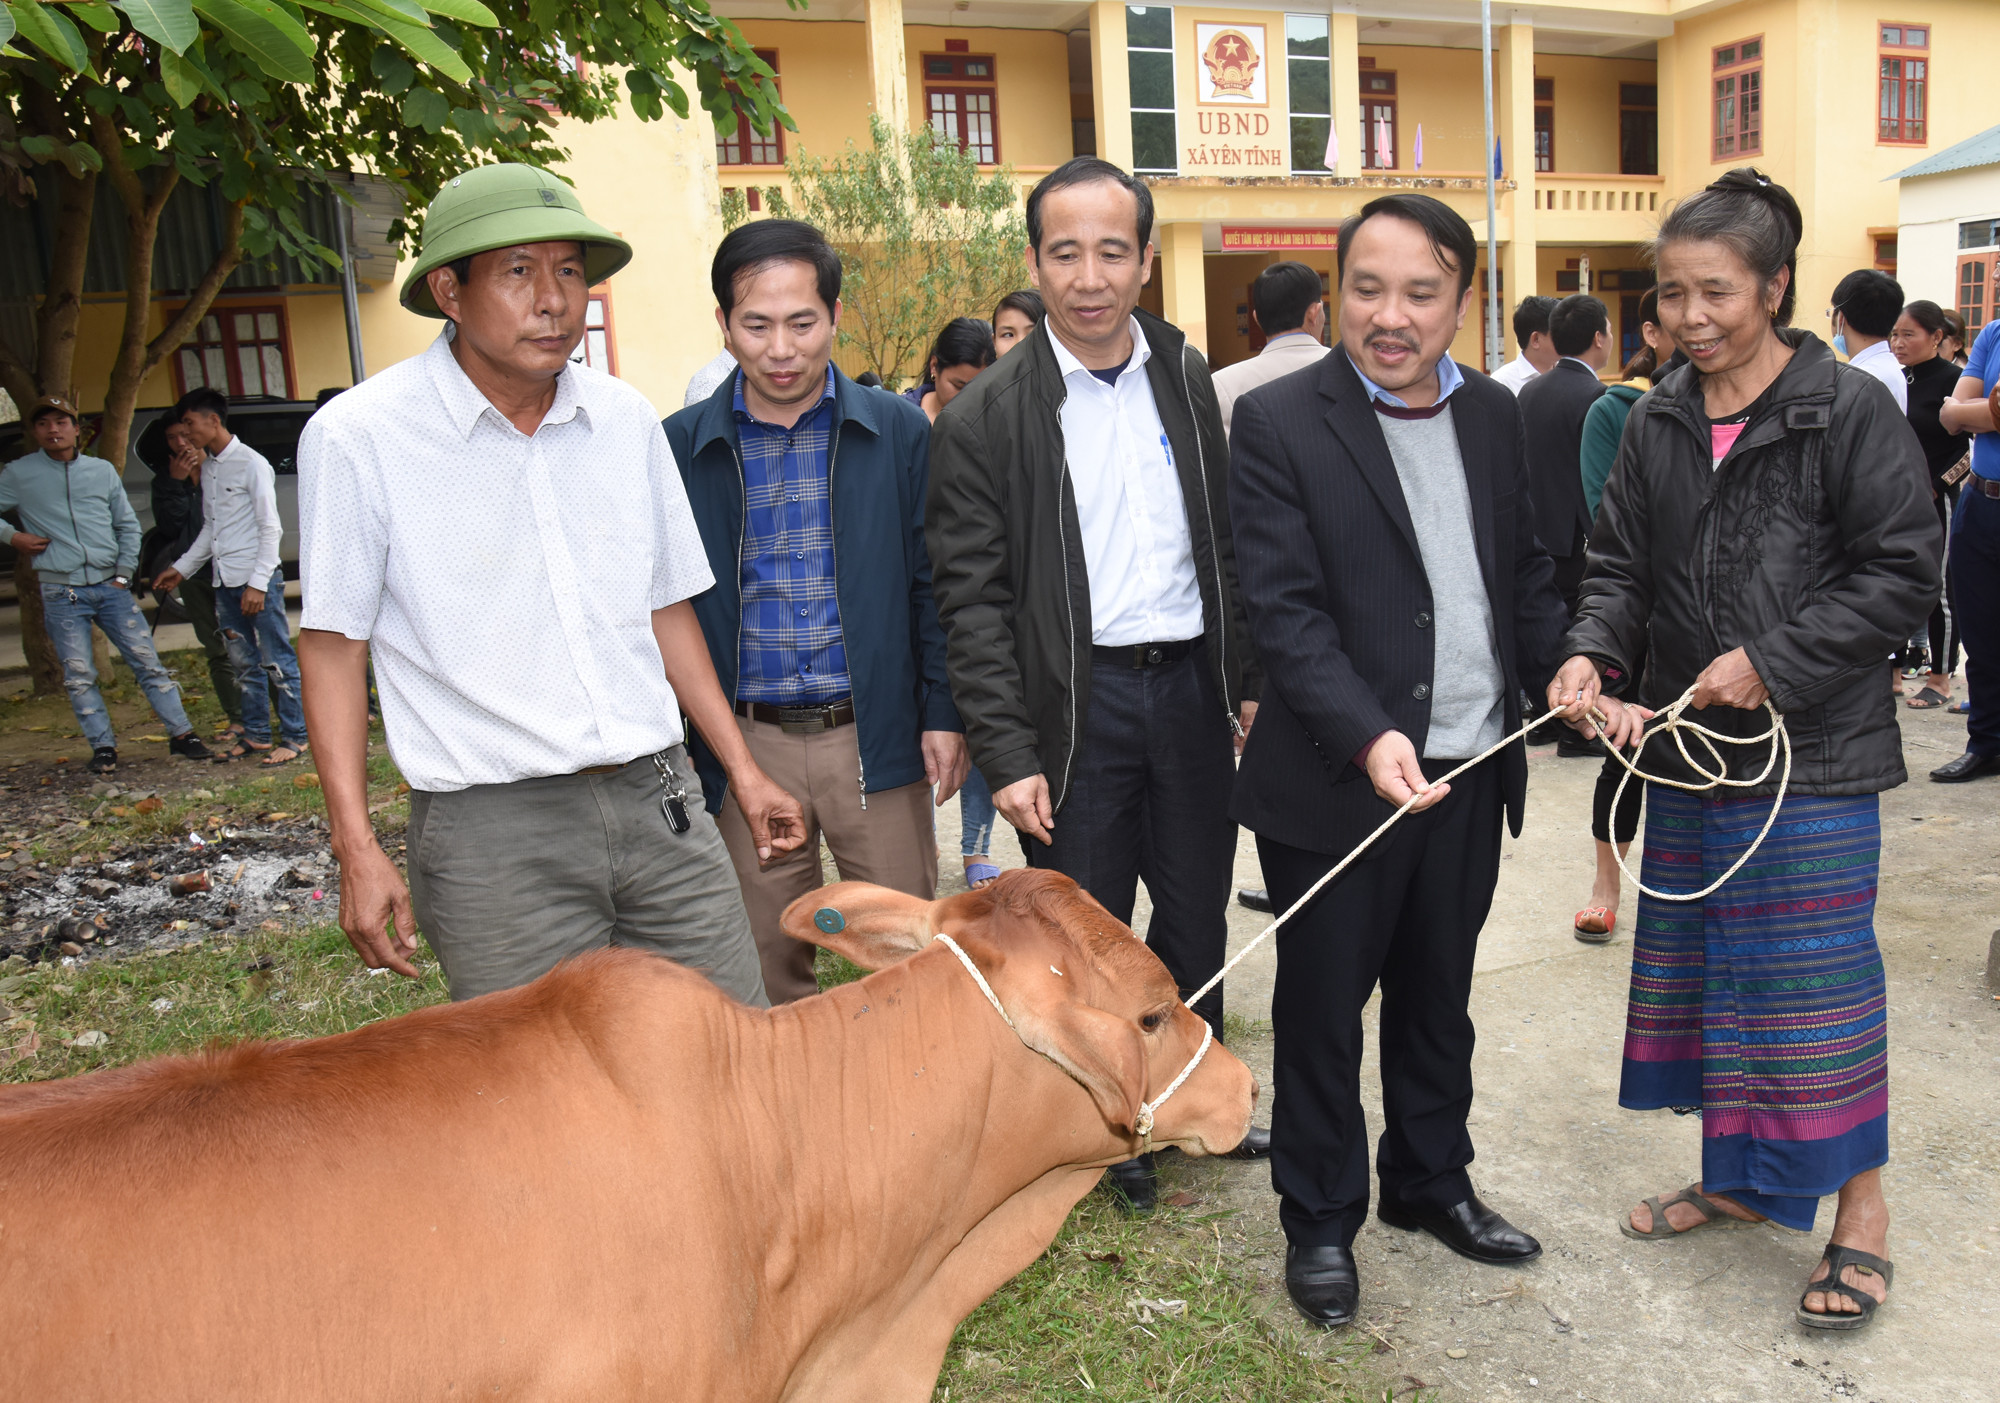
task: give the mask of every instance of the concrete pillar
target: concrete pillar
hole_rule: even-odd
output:
[[[910,131],[909,80],[906,62],[902,0],[866,0],[865,25],[867,55],[871,77],[873,110],[893,132],[904,133]]]
[[[1202,223],[1191,221],[1156,226],[1155,239],[1159,248],[1153,276],[1160,280],[1164,319],[1181,329],[1190,343],[1206,357],[1206,291]]]
[[[1089,12],[1094,113],[1098,156],[1128,171],[1134,165],[1130,110],[1130,81],[1126,50],[1126,12],[1123,0],[1096,0]]]
[[[1501,251],[1503,333],[1510,356],[1520,353],[1511,329],[1511,310],[1523,298],[1537,293],[1536,182],[1534,155],[1534,62],[1532,25],[1512,22],[1497,29],[1495,61],[1495,126],[1501,143],[1503,175],[1514,182],[1517,189],[1501,198],[1500,208],[1508,223],[1508,238]]]
[[[1334,128],[1338,138],[1339,161],[1332,173],[1337,176],[1357,177],[1362,174],[1363,141],[1359,70],[1358,16],[1352,13],[1334,13],[1330,15],[1331,99]]]

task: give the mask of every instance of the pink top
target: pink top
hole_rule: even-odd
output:
[[[1747,421],[1734,423],[1711,425],[1712,467],[1717,467],[1747,426]]]

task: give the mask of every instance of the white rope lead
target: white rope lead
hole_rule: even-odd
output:
[[[1617,748],[1606,746],[1628,772],[1620,779],[1618,798],[1633,777],[1697,793],[1720,787],[1753,787],[1767,779],[1782,748],[1783,772],[1770,814],[1756,839],[1724,876],[1699,891],[1687,893],[1662,892],[1642,885],[1613,846],[1621,870],[1644,893],[1664,900],[1681,902],[1701,899],[1721,887],[1751,858],[1771,830],[1784,799],[1792,764],[1792,750],[1783,717],[1767,699],[1763,706],[1773,719],[1769,730],[1752,737],[1729,736],[1683,718],[1694,693],[1692,687],[1671,705],[1656,714],[1628,760]],[[1226,963],[1211,979],[1184,1001],[1192,1007],[1262,943],[1309,903],[1417,803],[1421,795],[1412,796]],[[1656,735],[1671,731],[1682,758],[1703,780],[1691,783],[1645,774],[1637,764],[1646,746]],[[1731,780],[1714,742],[1749,744],[1775,740],[1764,770],[1753,779]],[[1561,712],[1559,707],[1530,722],[1479,755],[1460,764],[1432,784],[1445,784],[1490,758]],[[1707,750],[1715,768],[1707,768],[1689,754],[1682,732],[1693,733]],[[1592,718],[1602,730],[1604,717],[1593,709]]]

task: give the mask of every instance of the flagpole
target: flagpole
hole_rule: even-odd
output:
[[[1499,176],[1494,111],[1491,20],[1491,0],[1481,0],[1482,54],[1482,71],[1484,90],[1485,150],[1489,164],[1486,183],[1488,335],[1486,347],[1487,369],[1490,374],[1499,368],[1502,360],[1502,330],[1498,283],[1495,185]]]

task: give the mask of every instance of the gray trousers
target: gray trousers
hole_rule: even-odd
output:
[[[750,1006],[768,1007],[759,961],[733,866],[713,819],[705,811],[699,781],[682,745],[669,751],[674,771],[686,785],[691,831],[675,835],[662,812],[657,771],[647,756],[609,773],[554,776],[445,792],[412,791],[407,848],[409,880],[417,923],[449,979],[451,996],[459,1000],[531,982],[568,956],[611,945],[646,949],[705,974],[726,993]]]

